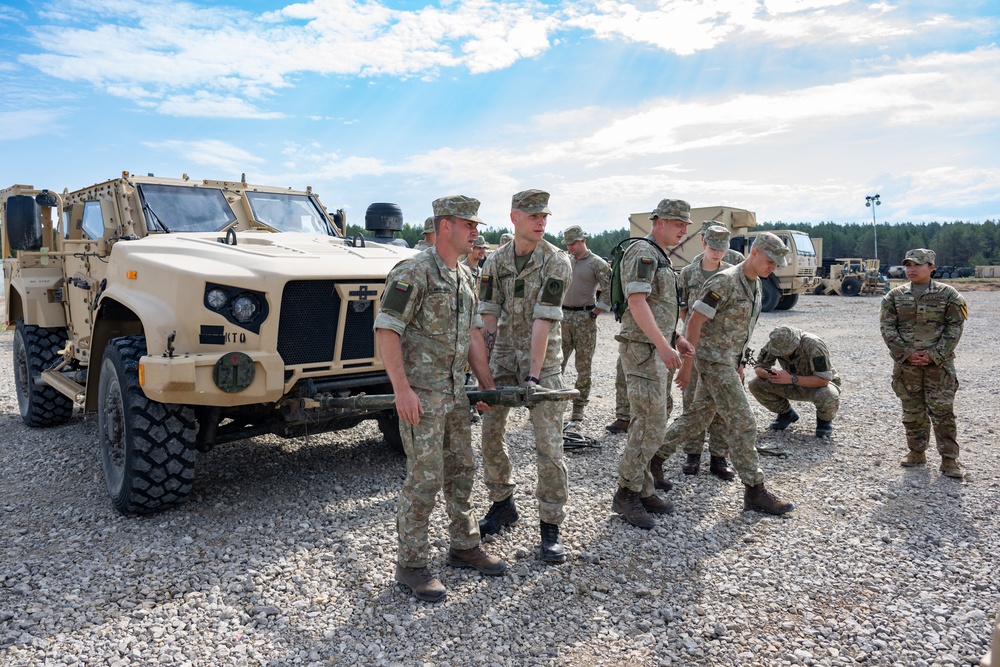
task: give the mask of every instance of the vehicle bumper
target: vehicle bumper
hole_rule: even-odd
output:
[[[234,406],[278,401],[284,395],[284,362],[278,354],[257,353],[249,355],[253,363],[253,378],[247,387],[237,392],[224,391],[216,384],[214,370],[219,359],[232,353],[228,352],[224,354],[200,354],[169,357],[145,355],[140,360],[140,383],[146,396],[158,402],[194,405]]]

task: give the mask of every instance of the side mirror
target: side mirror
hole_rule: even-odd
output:
[[[43,232],[39,205],[35,198],[25,195],[14,195],[7,198],[6,207],[5,223],[8,241],[12,249],[20,251],[38,251],[43,245]]]

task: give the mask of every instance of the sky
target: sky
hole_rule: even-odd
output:
[[[40,0],[0,4],[0,188],[17,183],[70,191],[116,177],[123,171],[161,176],[235,180],[300,189],[312,186],[330,211],[343,207],[351,223],[361,224],[372,202],[399,203],[408,224],[421,225],[436,197],[460,193],[482,200],[480,215],[491,227],[508,226],[511,194],[534,187],[551,192],[549,232],[576,224],[593,233],[626,226],[628,213],[651,210],[662,198],[680,198],[698,206],[727,205],[756,211],[758,222],[873,222],[865,197],[878,193],[877,223],[1000,219],[1000,3],[992,1],[710,0],[567,0],[563,2],[460,0],[339,0],[208,2],[105,0]]]

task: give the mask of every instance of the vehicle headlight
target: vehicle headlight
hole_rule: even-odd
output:
[[[245,324],[255,320],[261,309],[261,305],[259,299],[252,294],[244,293],[235,298],[232,304],[231,311],[234,318],[239,322]]]
[[[220,310],[229,302],[229,297],[225,290],[216,288],[211,290],[207,293],[206,300],[207,304],[214,310]]]

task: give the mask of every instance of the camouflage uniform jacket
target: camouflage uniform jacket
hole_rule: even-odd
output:
[[[571,256],[572,280],[564,301],[564,305],[570,307],[579,307],[594,305],[603,311],[609,311],[610,307],[605,301],[596,299],[596,292],[600,291],[604,300],[610,297],[610,279],[611,269],[609,264],[590,250],[581,260]]]
[[[678,275],[677,282],[678,299],[681,307],[688,309],[688,318],[693,312],[690,307],[693,303],[692,298],[697,299],[706,281],[720,271],[733,266],[725,260],[721,261],[719,269],[707,277],[701,267],[702,254],[694,261],[683,268]]]
[[[482,276],[483,268],[477,264],[475,267],[470,266],[466,260],[462,260],[462,262],[470,271],[471,275],[473,279],[473,284],[478,287]]]
[[[491,254],[484,265],[479,294],[479,314],[498,317],[498,333],[491,358],[491,367],[513,374],[528,374],[530,367],[531,336],[534,319],[552,320],[540,377],[561,373],[562,356],[561,341],[562,300],[572,272],[568,254],[543,239],[536,246],[522,272],[518,273],[515,263],[515,243],[508,243]]]
[[[759,279],[749,280],[745,276],[742,263],[718,272],[706,281],[700,298],[691,308],[709,318],[702,326],[700,338],[697,348],[696,358],[737,367],[751,338],[761,307],[761,291]]]
[[[481,316],[476,313],[477,299],[473,282],[467,265],[459,263],[456,271],[449,270],[441,260],[436,249],[432,248],[401,262],[390,272],[374,327],[392,330],[401,336],[403,363],[409,383],[413,388],[452,394],[456,400],[465,401],[465,373],[470,345],[470,329],[483,327]]]
[[[414,250],[422,251],[434,246],[427,242],[426,237],[420,239],[414,246]]]
[[[935,365],[941,365],[954,359],[956,347],[962,334],[964,323],[967,318],[967,308],[965,300],[956,289],[948,285],[931,280],[923,294],[917,296],[913,293],[911,282],[892,289],[882,300],[880,315],[880,327],[882,336],[893,359],[898,363],[903,363],[913,353],[920,350],[926,350]]]
[[[840,386],[841,380],[836,370],[832,365],[828,348],[824,341],[818,337],[803,331],[798,347],[790,354],[783,357],[773,354],[770,349],[770,343],[763,345],[757,356],[756,366],[771,368],[776,361],[780,363],[781,368],[791,374],[803,376],[813,375],[826,379],[831,383]]]
[[[621,278],[623,291],[626,297],[636,293],[647,293],[647,301],[656,322],[667,341],[673,344],[673,336],[677,321],[679,309],[676,279],[670,260],[656,247],[653,237],[649,235],[642,240],[634,242],[627,249],[621,261]],[[620,333],[616,338],[620,341],[627,340],[642,342],[651,342],[636,322],[629,308],[622,317]]]

